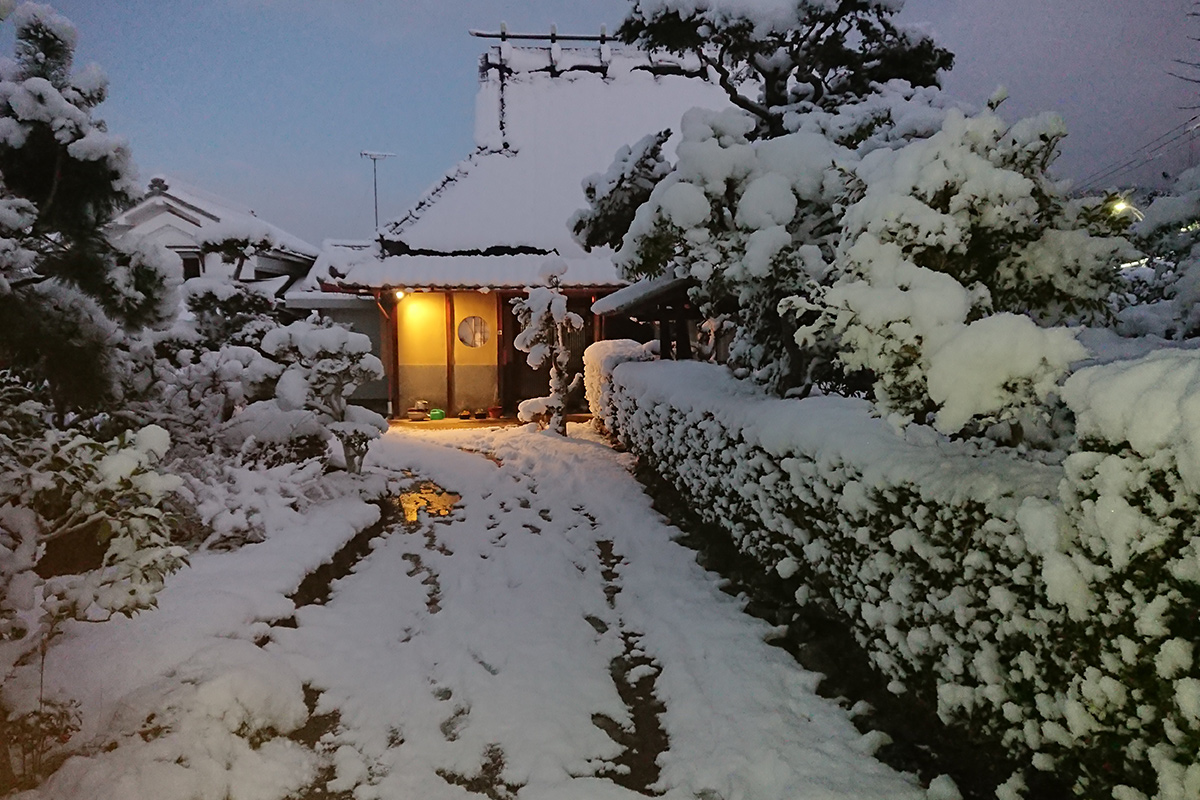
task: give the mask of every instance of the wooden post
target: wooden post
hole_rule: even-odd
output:
[[[393,417],[403,417],[407,409],[400,408],[398,318],[398,304],[394,292],[389,292],[380,304],[381,319],[381,359],[383,363],[387,382],[390,412]]]
[[[456,333],[453,293],[450,289],[445,292],[446,314],[447,348],[446,356],[447,386],[446,412],[448,417],[458,413],[455,404],[455,356],[454,358]]]
[[[661,360],[667,360],[672,358],[671,337],[669,316],[667,307],[661,307],[659,314],[659,337],[660,349],[659,356]]]
[[[675,339],[676,343],[676,358],[679,360],[692,360],[692,355],[688,323],[685,317],[685,311],[682,306],[677,312],[676,321]]]

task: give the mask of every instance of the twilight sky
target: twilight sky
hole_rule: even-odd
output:
[[[143,181],[160,171],[253,207],[260,216],[317,245],[326,237],[364,238],[373,232],[371,164],[358,154],[364,149],[397,153],[379,164],[380,220],[398,216],[429,185],[473,149],[473,119],[478,57],[489,43],[466,34],[469,28],[496,30],[503,19],[513,31],[546,32],[553,21],[561,32],[597,33],[602,22],[613,32],[629,5],[623,0],[51,0],[81,30],[76,63],[96,62],[110,75],[110,97],[98,110],[113,132],[129,138]],[[1199,111],[1183,107],[1200,104],[1200,87],[1169,76],[1176,58],[1200,61],[1200,46],[1187,37],[1200,35],[1200,19],[1188,19],[1189,0],[909,0],[901,19],[926,25],[958,58],[943,84],[954,97],[981,105],[1000,83],[1011,93],[1002,110],[1010,120],[1046,109],[1061,113],[1070,132],[1056,169],[1060,175],[1082,181],[1103,169],[1160,153],[1138,169],[1115,174],[1101,186],[1161,181],[1160,174],[1200,162],[1200,147],[1184,125]],[[0,36],[0,52],[11,54],[12,27],[6,24]]]

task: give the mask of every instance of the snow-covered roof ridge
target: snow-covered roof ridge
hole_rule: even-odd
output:
[[[458,163],[431,186],[403,216],[383,225],[379,234],[385,238],[399,237],[405,229],[420,219],[425,210],[434,204],[446,192],[447,188],[466,177],[481,156],[493,152],[481,147]]]
[[[365,293],[398,289],[468,290],[473,289],[521,289],[543,283],[540,273],[549,256],[529,253],[493,255],[481,254],[380,256],[373,251],[327,248],[310,272],[304,287],[309,290],[343,291]],[[603,253],[564,259],[569,267],[561,278],[563,287],[605,289],[618,287],[624,284],[610,258]]]
[[[198,212],[214,223],[229,223],[250,222],[269,229],[276,244],[276,249],[283,253],[308,258],[315,258],[320,254],[320,250],[302,239],[258,217],[254,210],[249,207],[163,174],[157,174],[151,178],[144,201],[156,196],[165,196]]]
[[[689,75],[694,66],[682,58],[660,58],[636,49],[603,44],[599,47],[517,46],[507,41],[489,49],[481,58],[480,84],[476,99],[476,149],[435,183],[406,214],[381,227],[380,234],[388,254],[557,254],[570,258],[585,255],[569,234],[568,221],[574,211],[587,203],[581,184],[586,176],[607,169],[618,149],[663,128],[677,129],[684,113],[695,106],[722,108],[729,104],[723,90]]]

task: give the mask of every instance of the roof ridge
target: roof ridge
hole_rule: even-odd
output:
[[[390,237],[398,237],[407,228],[419,220],[427,209],[434,205],[443,193],[451,186],[468,176],[483,156],[496,154],[503,155],[515,155],[515,149],[500,149],[478,146],[476,150],[460,161],[443,175],[441,179],[423,194],[419,200],[402,216],[387,223],[383,226]]]

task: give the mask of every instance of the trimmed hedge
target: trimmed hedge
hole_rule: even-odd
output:
[[[827,604],[851,622],[853,634],[896,693],[909,692],[937,708],[940,719],[971,737],[1002,742],[1019,763],[1058,774],[1080,797],[1200,798],[1200,674],[1193,650],[1200,637],[1200,531],[1196,524],[1196,492],[1180,475],[1178,455],[1167,446],[1146,454],[1125,441],[1109,441],[1088,404],[1104,398],[1085,389],[1104,383],[1113,367],[1085,369],[1064,394],[1089,438],[1059,463],[1039,463],[1026,455],[943,438],[916,426],[901,434],[873,415],[866,402],[835,397],[783,400],[762,396],[718,366],[693,362],[620,363],[622,354],[644,359],[629,343],[600,342],[585,357],[593,414],[616,438],[686,496],[702,519],[723,526],[741,551],[795,584],[797,601]],[[1020,797],[1025,777],[1018,772],[996,791],[999,798]],[[1200,354],[1187,354],[1196,368],[1200,379]]]

